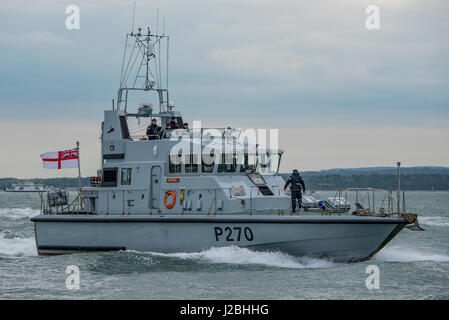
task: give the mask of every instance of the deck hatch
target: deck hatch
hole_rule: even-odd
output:
[[[260,192],[265,196],[270,196],[274,195],[272,191],[270,190],[268,186],[260,186],[258,187]]]

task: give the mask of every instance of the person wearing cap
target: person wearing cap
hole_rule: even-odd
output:
[[[296,199],[298,202],[299,210],[302,206],[302,192],[305,192],[305,184],[301,176],[298,171],[299,170],[294,169],[292,174],[287,180],[284,187],[284,191],[291,183],[290,191],[291,190],[292,213],[295,213],[296,209]]]
[[[188,130],[189,129],[188,124],[189,123],[184,123],[183,125],[183,129]]]
[[[147,127],[146,134],[147,135],[149,140],[153,140],[160,139],[160,127],[158,127],[156,119],[152,119],[151,124]]]
[[[176,121],[176,117],[172,117],[171,119],[170,126],[172,130],[177,129],[179,129],[179,126],[177,122]]]

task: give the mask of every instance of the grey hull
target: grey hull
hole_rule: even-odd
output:
[[[405,226],[406,222],[399,218],[360,217],[342,216],[337,217],[317,216],[218,216],[115,216],[41,215],[31,219],[35,224],[36,243],[39,255],[48,255],[79,252],[121,250],[133,250],[165,253],[180,252],[192,252],[206,250],[212,247],[220,247],[233,245],[260,250],[275,250],[298,256],[325,256],[340,260],[360,261],[368,259],[383,247]]]

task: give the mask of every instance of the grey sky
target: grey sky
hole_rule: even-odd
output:
[[[188,121],[200,119],[207,125],[281,129],[279,145],[286,151],[283,169],[297,167],[301,170],[393,164],[395,160],[402,160],[409,165],[449,165],[449,19],[449,3],[445,1],[288,1],[225,0],[221,1],[137,1],[136,25],[155,29],[156,7],[166,16],[166,31],[171,36],[170,83],[171,96]],[[98,130],[104,108],[109,107],[118,87],[124,36],[131,29],[132,1],[15,1],[3,0],[0,4],[0,145],[2,151],[15,150],[6,157],[1,157],[0,176],[54,176],[77,175],[73,171],[59,172],[42,170],[38,153],[71,146],[79,138],[85,151],[82,164],[86,174],[94,174],[98,163]],[[65,29],[65,7],[70,4],[78,5],[81,12],[81,30]],[[380,30],[366,30],[365,25],[365,9],[370,3],[380,6]],[[52,135],[52,128],[57,128],[58,136]]]

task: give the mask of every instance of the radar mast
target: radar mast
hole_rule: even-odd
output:
[[[128,105],[128,95],[130,91],[153,91],[157,93],[159,104],[159,113],[162,114],[171,112],[174,105],[169,101],[168,82],[169,39],[169,35],[165,35],[165,29],[161,35],[156,32],[156,34],[151,33],[150,28],[147,28],[146,33],[142,33],[142,28],[139,27],[137,33],[132,32],[126,34],[125,45],[122,64],[120,82],[117,99],[117,109],[123,108],[126,115],[132,115],[126,113]],[[166,53],[165,61],[162,62],[161,51],[165,49]],[[165,66],[161,66],[164,62]]]

